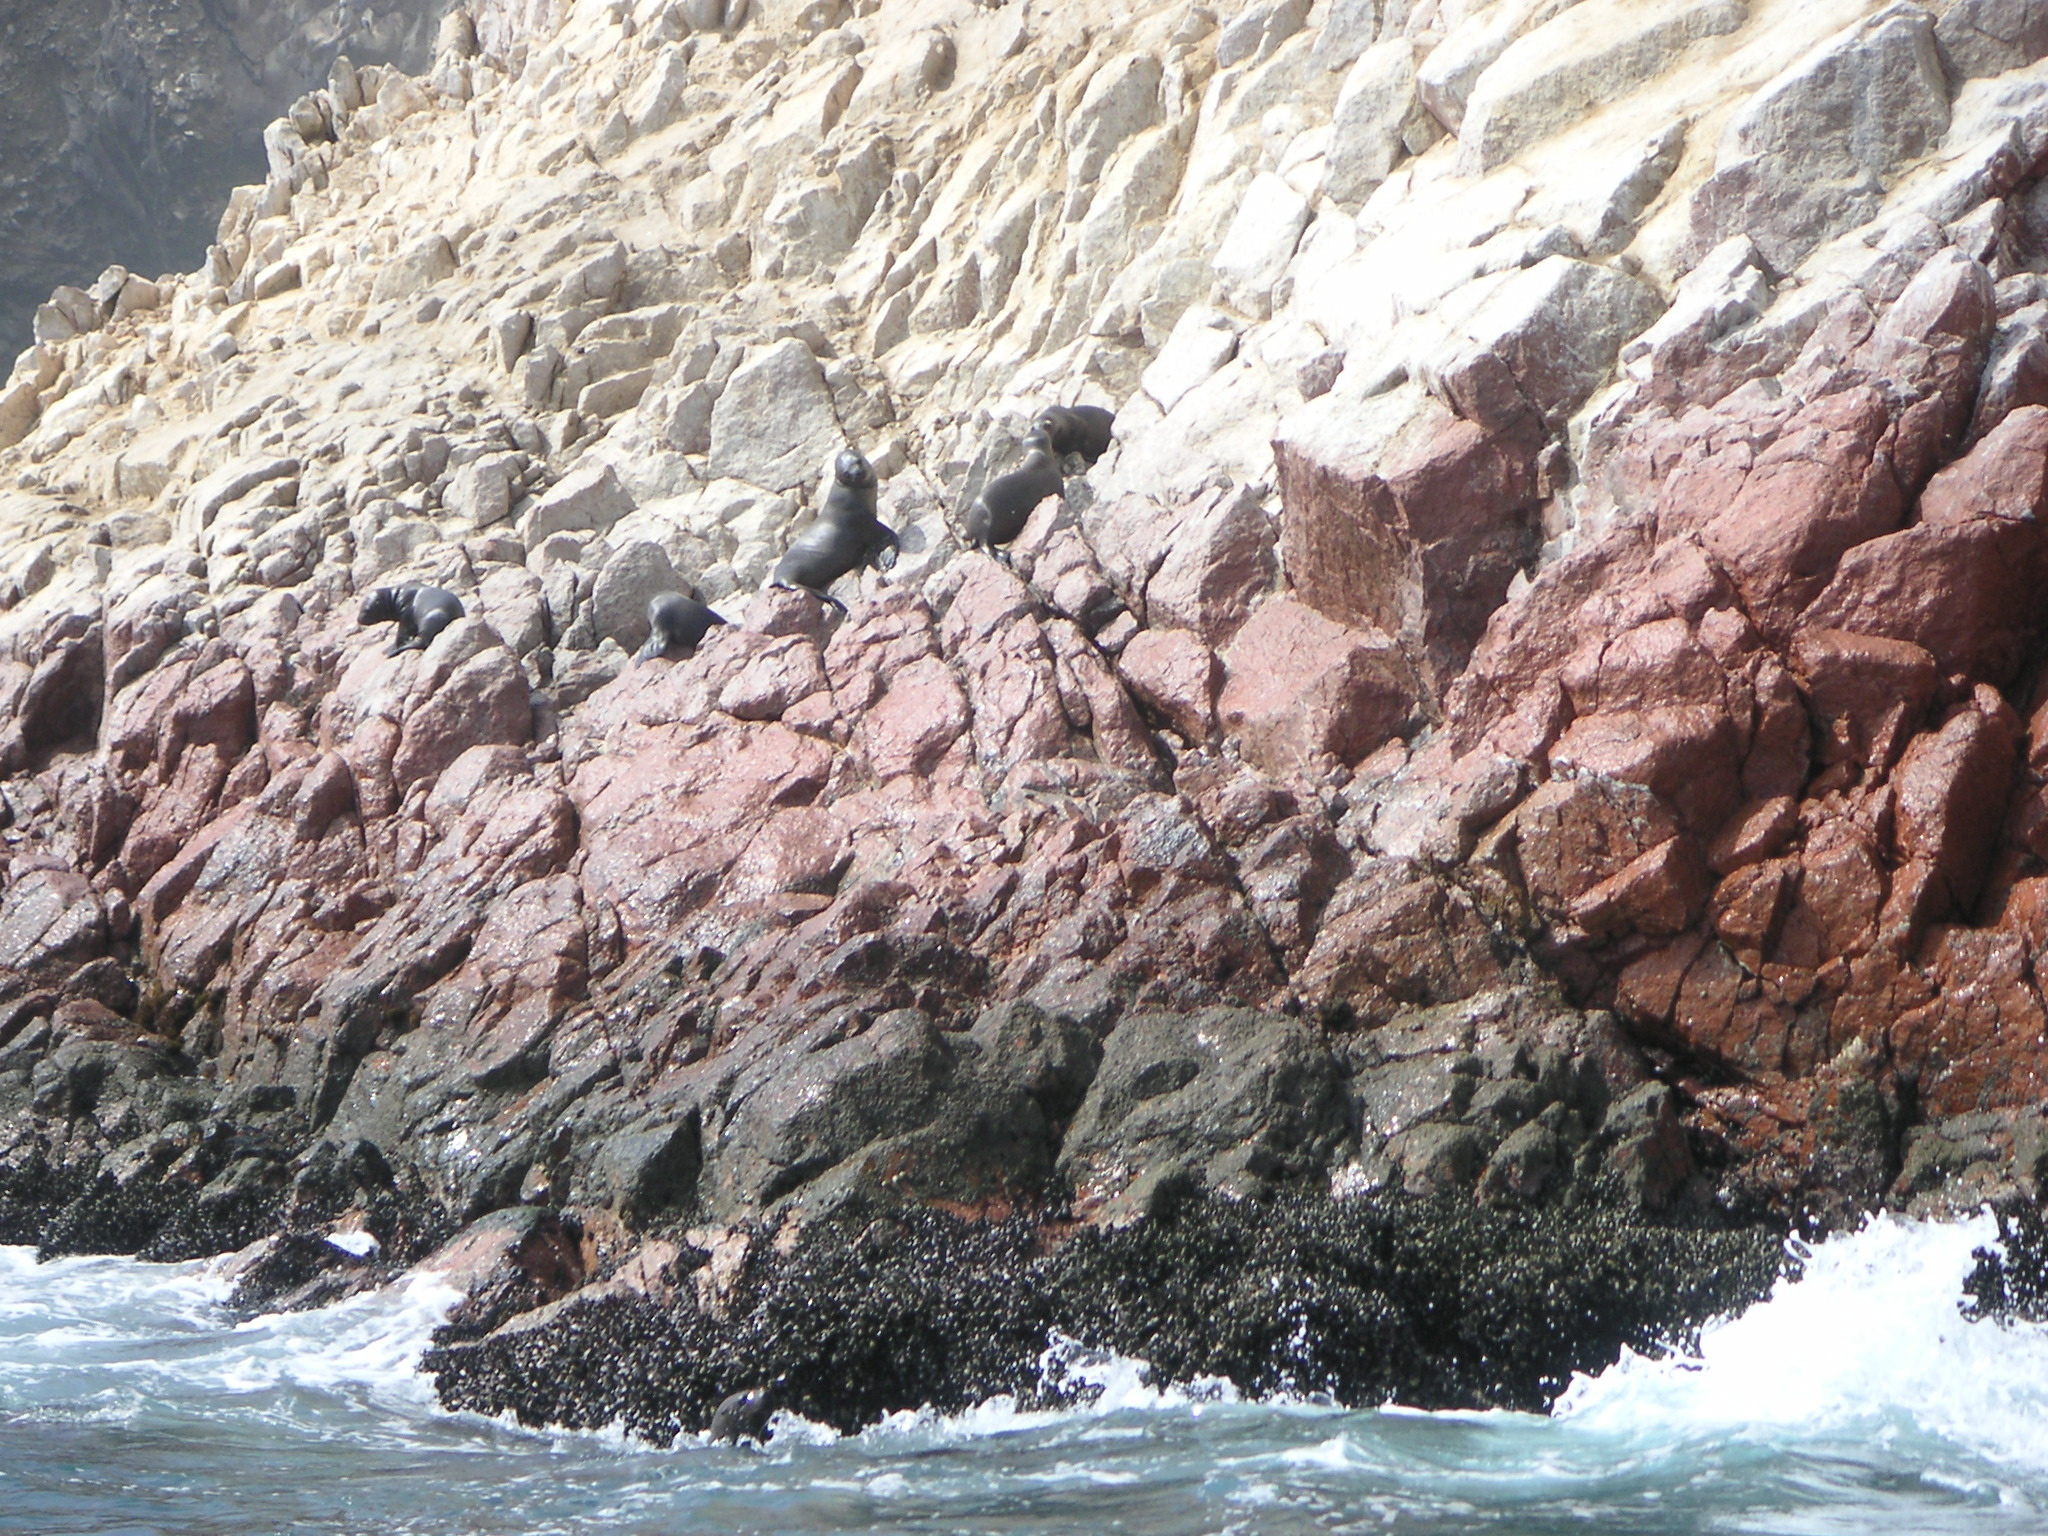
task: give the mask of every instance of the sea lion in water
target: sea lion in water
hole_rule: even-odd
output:
[[[835,462],[835,481],[818,516],[793,541],[770,575],[773,586],[804,590],[844,612],[844,605],[826,589],[847,573],[870,564],[884,571],[894,566],[900,542],[896,533],[878,521],[876,480],[872,466],[860,453],[847,449]]]
[[[761,1443],[768,1439],[767,1424],[775,1408],[782,1383],[778,1382],[735,1393],[722,1400],[713,1414],[708,1433],[713,1442],[735,1443],[744,1437]]]
[[[1071,453],[1078,453],[1088,466],[1092,466],[1108,449],[1112,441],[1113,413],[1102,407],[1088,405],[1068,407],[1054,405],[1043,409],[1034,422],[1034,426],[1046,434],[1056,455],[1062,458]]]
[[[995,552],[1018,537],[1034,509],[1048,496],[1064,495],[1064,480],[1059,459],[1046,432],[1035,426],[1022,440],[1027,453],[1020,467],[989,480],[968,510],[964,522],[968,544]]]
[[[365,626],[395,620],[398,625],[397,635],[387,652],[390,656],[409,649],[423,651],[440,632],[465,615],[463,605],[452,592],[433,586],[404,585],[373,589],[360,610],[358,623]]]
[[[710,628],[726,624],[726,620],[709,606],[683,593],[664,591],[649,600],[647,614],[650,632],[648,638],[636,654],[635,661],[642,661],[694,648],[700,643]]]

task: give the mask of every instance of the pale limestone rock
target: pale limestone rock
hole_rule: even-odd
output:
[[[491,568],[478,583],[478,599],[481,615],[508,649],[522,658],[548,642],[547,610],[539,578],[520,565],[502,565]]]
[[[591,617],[598,639],[612,639],[629,653],[637,650],[649,634],[646,611],[649,600],[658,594],[682,590],[683,583],[662,545],[645,539],[624,542],[609,553],[593,587]]]
[[[11,447],[22,440],[34,427],[41,413],[40,395],[32,380],[22,379],[0,392],[0,449]]]
[[[1480,77],[1518,38],[1569,8],[1576,0],[1499,0],[1469,13],[1451,28],[1418,69],[1418,92],[1423,103],[1447,131],[1458,132],[1464,120],[1469,96]]]
[[[414,297],[455,273],[458,265],[456,254],[444,235],[434,234],[419,238],[407,244],[378,272],[372,288],[372,298],[381,303]]]
[[[1960,0],[1946,9],[1937,23],[1936,33],[1945,60],[1959,78],[1996,76],[2029,65],[2048,55],[2048,5],[2041,0]]]
[[[1108,60],[1091,76],[1081,101],[1067,124],[1068,184],[1074,188],[1094,182],[1122,143],[1161,120],[1160,88],[1163,70],[1159,59],[1148,54],[1128,54]]]
[[[1774,78],[1729,120],[1718,147],[1715,173],[1694,195],[1692,250],[1699,255],[1733,233],[1747,232],[1772,268],[1787,272],[1823,241],[1870,218],[1883,203],[1879,176],[1938,142],[1949,121],[1949,95],[1935,46],[1932,17],[1915,6],[1897,3],[1826,41]]]
[[[1614,101],[1665,71],[1692,42],[1733,32],[1749,18],[1746,0],[1584,0],[1514,41],[1473,83],[1459,132],[1459,173],[1478,176],[1507,160],[1528,145],[1559,132],[1603,104]]]
[[[513,488],[523,469],[523,455],[508,452],[488,455],[457,468],[441,496],[443,512],[480,530],[503,521],[510,513],[513,500]]]
[[[1184,312],[1162,350],[1143,375],[1143,388],[1162,411],[1170,411],[1187,393],[1211,377],[1237,354],[1239,328],[1229,316],[1208,307],[1193,307]]]
[[[822,465],[844,442],[829,390],[815,357],[803,342],[789,337],[749,356],[726,383],[712,410],[709,472],[715,477],[732,478],[778,492],[816,479]]]
[[[1312,53],[1313,61],[1328,72],[1343,71],[1381,36],[1381,0],[1332,0],[1325,13]]]
[[[1553,256],[1488,285],[1474,308],[1452,321],[1449,343],[1416,363],[1415,375],[1459,414],[1490,428],[1510,427],[1519,416],[1532,411],[1553,429],[1562,423],[1603,382],[1623,344],[1649,325],[1664,307],[1653,289],[1628,273],[1562,256]]]
[[[1310,216],[1308,202],[1276,174],[1268,172],[1253,178],[1240,209],[1213,260],[1219,299],[1253,318],[1263,319],[1271,312],[1273,287],[1284,272]]]
[[[532,550],[554,533],[583,530],[602,533],[633,510],[634,502],[609,464],[575,469],[535,502],[519,520],[518,535],[521,543]]]
[[[1393,38],[1365,49],[1351,68],[1338,95],[1330,137],[1323,189],[1330,198],[1347,205],[1363,202],[1408,152],[1410,142],[1422,137],[1425,122],[1434,125],[1419,99],[1414,47],[1406,38]]]

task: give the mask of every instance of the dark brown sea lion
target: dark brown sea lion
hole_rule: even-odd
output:
[[[1108,450],[1112,440],[1114,414],[1103,407],[1087,405],[1068,407],[1054,405],[1041,410],[1033,425],[1045,432],[1056,455],[1062,458],[1071,453],[1078,453],[1090,467]]]
[[[771,574],[771,585],[803,590],[844,611],[844,607],[827,589],[846,574],[869,564],[886,571],[896,563],[899,536],[876,518],[877,494],[874,469],[862,455],[850,449],[837,457],[834,484],[819,515],[796,537]]]
[[[990,479],[966,513],[964,526],[968,544],[994,552],[1016,539],[1036,507],[1047,497],[1064,494],[1064,481],[1060,461],[1047,434],[1036,425],[1022,440],[1027,453],[1020,467]]]
[[[373,589],[359,611],[359,623],[364,626],[396,620],[399,631],[386,654],[395,655],[404,650],[424,650],[438,634],[464,615],[463,605],[452,592],[433,586],[406,585]]]
[[[650,630],[649,637],[636,654],[636,662],[695,649],[711,627],[724,625],[727,621],[712,608],[683,593],[665,591],[649,599],[647,614]]]

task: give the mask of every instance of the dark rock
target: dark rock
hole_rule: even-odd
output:
[[[1348,1121],[1335,1060],[1317,1029],[1301,1020],[1217,1008],[1193,1015],[1139,1014],[1124,1019],[1105,1040],[1101,1065],[1063,1146],[1060,1165],[1084,1207],[1107,1203],[1120,1212],[1141,1212],[1160,1189],[1183,1179],[1236,1194],[1250,1193],[1274,1181],[1303,1176],[1326,1162]]]
[[[1162,1201],[1155,1216],[1117,1229],[1084,1228],[1049,1253],[1030,1223],[967,1224],[928,1211],[901,1213],[883,1242],[828,1223],[810,1227],[788,1252],[757,1243],[717,1314],[628,1292],[568,1302],[541,1322],[433,1349],[424,1360],[446,1407],[576,1428],[616,1423],[656,1444],[705,1427],[728,1396],[779,1376],[790,1410],[848,1433],[908,1406],[952,1412],[1004,1392],[1038,1401],[1059,1391],[1037,1368],[1052,1333],[1146,1360],[1161,1384],[1221,1375],[1248,1393],[1326,1392],[1342,1403],[1542,1409],[1578,1371],[1599,1371],[1624,1349],[1684,1347],[1702,1322],[1762,1297],[1777,1275],[1782,1248],[1775,1231],[1710,1232],[1662,1226],[1613,1210],[1507,1211],[1390,1196],[1243,1202],[1214,1197]]]

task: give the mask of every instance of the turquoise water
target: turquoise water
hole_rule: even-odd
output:
[[[1553,1416],[1347,1411],[1311,1403],[1241,1403],[1222,1385],[1161,1393],[1146,1387],[1138,1364],[1064,1349],[1055,1365],[1101,1387],[1087,1411],[1043,1415],[996,1402],[955,1417],[909,1414],[848,1440],[787,1418],[763,1453],[684,1442],[658,1450],[607,1435],[548,1435],[440,1412],[413,1362],[450,1296],[428,1287],[358,1299],[315,1313],[231,1325],[217,1310],[224,1287],[200,1265],[152,1266],[99,1258],[36,1266],[25,1250],[0,1248],[0,1533],[190,1533],[456,1533],[933,1532],[1693,1532],[2048,1532],[2048,1331],[1965,1324],[1954,1307],[1972,1247],[1992,1237],[1988,1221],[1938,1227],[1887,1221],[1816,1249],[1801,1281],[1708,1335],[1699,1361],[1629,1361],[1575,1386]]]

